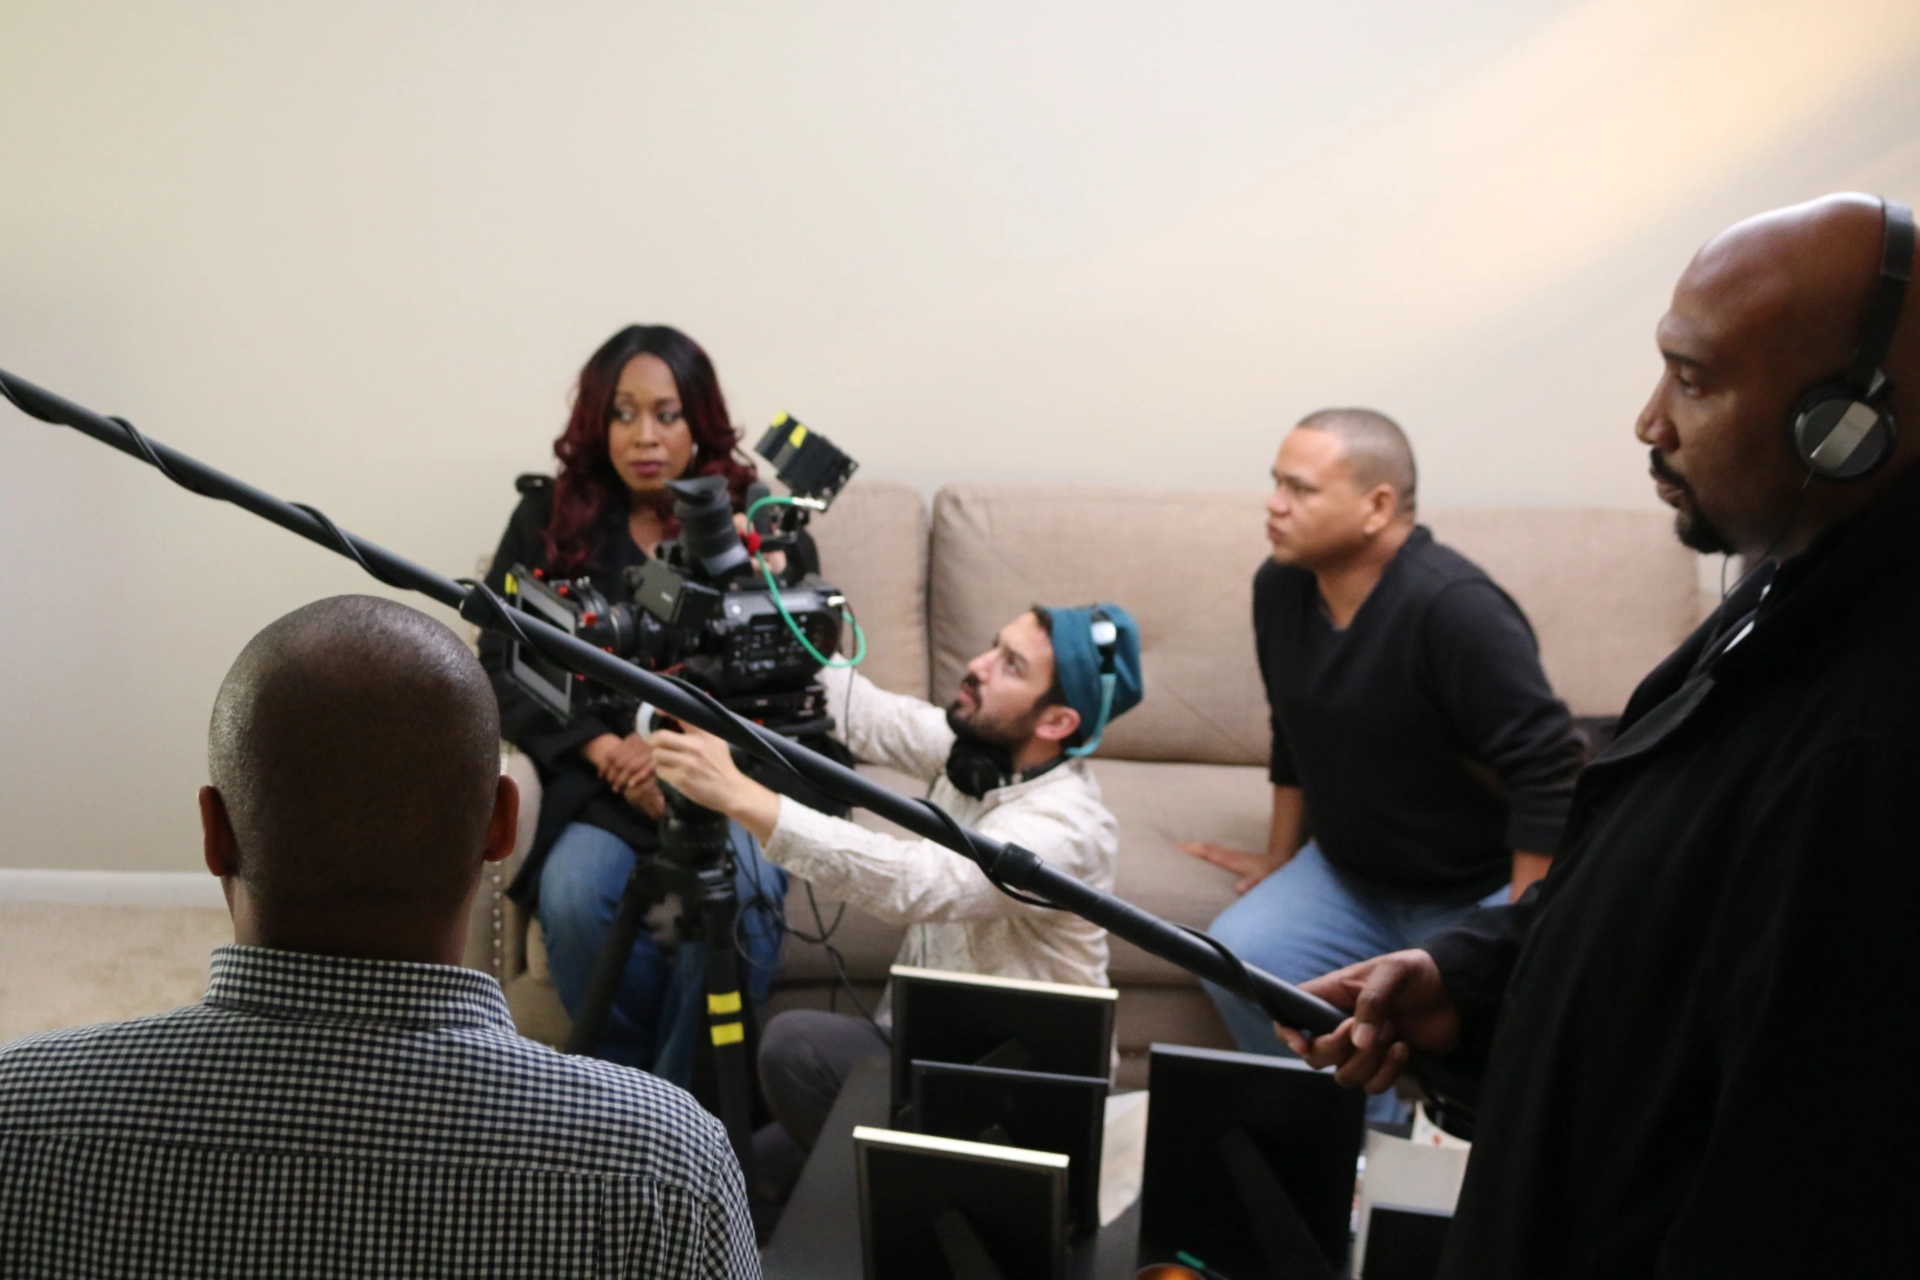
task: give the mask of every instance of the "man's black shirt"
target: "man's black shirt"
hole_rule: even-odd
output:
[[[1447,1277],[1912,1275],[1920,1261],[1909,1218],[1920,1186],[1913,1101],[1914,937],[1920,914],[1920,472],[1864,519],[1825,536],[1808,552],[1745,584],[1635,691],[1617,739],[1580,777],[1562,852],[1547,880],[1514,907],[1477,912],[1466,925],[1425,942],[1461,1015],[1464,1042],[1453,1065],[1484,1069],[1476,1143],[1448,1247]]]
[[[1466,903],[1485,896],[1510,878],[1513,851],[1551,854],[1556,850],[1581,752],[1566,708],[1554,696],[1540,667],[1534,634],[1517,605],[1474,564],[1442,545],[1422,526],[1413,531],[1344,631],[1333,627],[1311,571],[1269,560],[1254,578],[1254,619],[1259,659],[1272,713],[1271,781],[1303,789],[1311,834],[1334,867],[1393,898]]]

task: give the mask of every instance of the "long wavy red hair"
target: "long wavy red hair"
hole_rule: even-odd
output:
[[[619,526],[611,516],[631,510],[631,495],[609,457],[609,425],[619,378],[630,360],[645,353],[658,357],[672,373],[695,449],[684,478],[718,474],[726,479],[736,511],[744,508],[745,490],[757,473],[739,449],[740,434],[732,424],[713,366],[704,349],[680,331],[665,325],[631,325],[614,334],[590,358],[580,373],[568,422],[553,447],[560,464],[550,517],[544,531],[549,570],[557,576],[576,576],[606,561]],[[666,516],[669,537],[678,531],[670,512]]]

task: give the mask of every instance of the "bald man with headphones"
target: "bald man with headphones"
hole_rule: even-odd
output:
[[[1412,949],[1370,960],[1305,985],[1356,1016],[1317,1040],[1284,1031],[1298,1052],[1350,1084],[1386,1089],[1415,1047],[1480,1077],[1476,1139],[1441,1275],[1456,1280],[1560,1276],[1776,1276],[1913,1274],[1919,1258],[1909,1218],[1920,1189],[1914,1102],[1915,934],[1920,925],[1920,464],[1920,310],[1909,290],[1916,238],[1911,210],[1895,201],[1845,194],[1758,216],[1711,239],[1684,271],[1656,334],[1665,369],[1637,424],[1658,490],[1688,547],[1740,554],[1751,568],[1717,611],[1635,691],[1616,739],[1581,776],[1559,856],[1542,885]]]

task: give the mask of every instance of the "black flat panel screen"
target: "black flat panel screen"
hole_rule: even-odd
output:
[[[951,1274],[938,1225],[943,1216],[958,1212],[998,1272],[1008,1280],[1063,1280],[1066,1261],[1066,1168],[1060,1158],[1010,1149],[861,1127],[854,1132],[865,1280],[938,1280]]]
[[[918,1060],[984,1065],[1085,1077],[1107,1077],[1111,1073],[1115,1002],[1113,990],[1024,981],[894,966],[891,986],[893,1075],[892,1102],[897,1116],[910,1100],[909,1063]]]
[[[1268,1275],[1255,1226],[1246,1209],[1221,1143],[1236,1130],[1243,1132],[1285,1192],[1303,1225],[1335,1274],[1345,1274],[1357,1162],[1364,1136],[1364,1093],[1339,1086],[1330,1074],[1313,1071],[1298,1060],[1155,1044],[1150,1053],[1148,1131],[1141,1208],[1143,1259],[1185,1248],[1236,1280]]]
[[[1452,1215],[1437,1211],[1399,1208],[1376,1204],[1369,1210],[1363,1280],[1433,1280],[1438,1274],[1441,1256]]]
[[[1100,1173],[1109,1082],[1103,1077],[1080,1077],[964,1065],[917,1061],[912,1064],[912,1114],[919,1133],[1056,1153],[1069,1156],[1069,1226],[1077,1234],[1097,1230]]]

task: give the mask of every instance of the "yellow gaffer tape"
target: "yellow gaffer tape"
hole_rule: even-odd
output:
[[[715,1023],[711,1028],[712,1043],[721,1046],[741,1042],[744,1038],[744,1024],[740,1022]]]
[[[721,993],[709,993],[707,999],[708,1012],[712,1015],[726,1015],[739,1013],[743,1007],[739,991]]]

